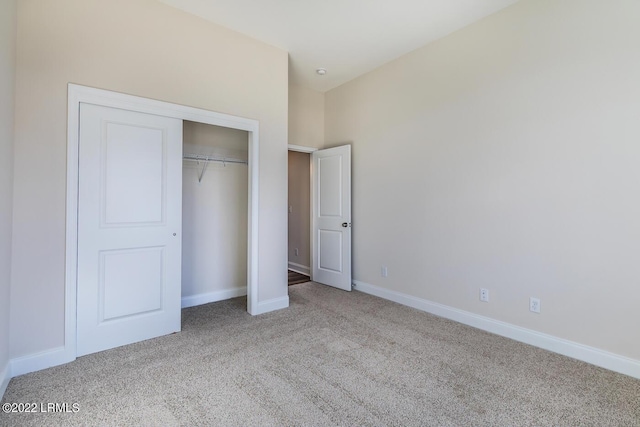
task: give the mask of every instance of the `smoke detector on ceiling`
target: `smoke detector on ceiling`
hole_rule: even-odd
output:
[[[321,76],[324,76],[327,72],[328,71],[324,68],[318,68],[317,70],[316,68],[316,73]]]

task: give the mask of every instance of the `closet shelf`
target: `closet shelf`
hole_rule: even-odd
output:
[[[200,162],[214,162],[229,163],[244,164],[248,164],[248,161],[244,160],[229,158],[198,155],[184,155],[183,158],[184,160]]]
[[[184,155],[182,160],[193,161],[198,163],[203,162],[202,168],[198,175],[198,182],[201,182],[203,176],[206,170],[207,166],[210,162],[221,162],[226,166],[227,163],[242,164],[248,165],[248,161],[239,159],[210,156],[200,155]]]

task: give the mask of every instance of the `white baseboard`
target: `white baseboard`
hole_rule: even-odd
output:
[[[11,369],[11,376],[14,377],[67,363],[75,360],[75,357],[70,357],[64,346],[12,359],[10,363]]]
[[[0,401],[1,401],[3,397],[8,385],[11,378],[10,361],[8,361],[5,366],[0,373]]]
[[[235,288],[190,296],[182,297],[181,303],[181,307],[184,308],[196,306],[213,302],[215,302],[237,297],[247,295],[247,286]]]
[[[640,361],[599,349],[507,323],[448,306],[358,281],[354,281],[356,290],[452,320],[499,335],[557,353],[636,378],[640,379]]]
[[[301,274],[305,275],[310,276],[310,267],[295,263],[291,262],[288,262],[288,269],[298,273]]]
[[[263,314],[269,312],[289,307],[289,299],[288,295],[283,297],[266,300],[267,301],[258,302],[258,305],[255,315]]]

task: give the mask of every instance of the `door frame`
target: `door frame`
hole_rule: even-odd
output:
[[[314,148],[310,147],[288,144],[288,151],[291,151],[305,153],[309,153],[309,154],[319,150],[318,148]]]
[[[234,116],[197,108],[69,83],[68,88],[67,141],[66,229],[65,270],[65,333],[62,364],[76,359],[76,334],[77,322],[76,313],[77,305],[78,209],[79,161],[79,115],[81,103],[91,104],[168,117],[247,131],[248,135],[248,224],[247,259],[247,310],[251,315],[259,314],[258,301],[258,248],[259,132],[259,124],[257,120]]]

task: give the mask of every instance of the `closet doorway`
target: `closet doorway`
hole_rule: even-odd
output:
[[[81,318],[77,314],[82,304],[96,305],[89,319],[94,324],[144,321],[159,312],[170,310],[171,326],[180,315],[180,307],[229,298],[242,293],[247,293],[247,310],[251,315],[263,312],[258,303],[258,157],[259,123],[253,120],[69,83],[68,92],[67,198],[65,313],[65,346],[57,354],[56,363],[68,363],[80,355],[77,344]],[[235,271],[229,276],[245,282],[246,286],[232,286],[231,290],[203,286],[193,278],[185,300],[180,297],[181,284],[180,269],[182,254],[182,238],[182,193],[190,191],[187,200],[193,205],[204,196],[197,193],[197,182],[202,187],[207,174],[216,175],[214,163],[228,172],[232,165],[241,167],[244,178],[217,190],[223,195],[229,188],[240,189],[234,196],[245,198],[231,209],[234,215],[244,209],[234,226],[246,226],[243,231],[236,231],[235,239],[245,239],[244,245],[228,243],[224,251],[239,255]],[[120,340],[117,331],[106,338],[108,344],[95,346],[96,351],[150,338],[167,332],[156,333],[140,324],[137,332]],[[85,230],[83,223],[88,223],[106,238],[100,241],[105,244],[85,252],[79,244],[80,239],[90,242],[93,237],[81,237]],[[103,109],[93,120],[89,139],[83,139],[83,126],[80,111],[89,107]],[[78,274],[83,268],[90,272],[82,278],[91,277],[97,298],[78,298],[78,288],[86,285]],[[84,194],[94,192],[97,196],[85,206],[79,196],[82,186],[95,186]],[[229,144],[213,145],[200,139],[212,134],[223,139],[229,136]],[[94,148],[94,159],[85,166],[80,163],[89,146]],[[82,167],[97,170],[94,181],[84,181]],[[187,151],[188,159],[183,159],[182,126],[186,122]],[[138,230],[139,241],[131,243],[128,230]],[[124,278],[128,284],[139,284],[137,289],[127,289],[118,278]],[[192,256],[203,249],[199,243],[192,243]],[[153,233],[171,242],[148,240]],[[208,214],[187,212],[187,220]],[[123,236],[114,247],[109,246],[115,235]],[[141,280],[122,273],[133,269]],[[244,137],[242,147],[230,143]],[[173,290],[163,294],[165,285]],[[139,261],[145,261],[144,268],[137,266]],[[177,166],[178,174],[168,173]],[[245,273],[237,272],[244,264]],[[188,161],[191,166],[180,169]],[[167,275],[165,265],[172,269]],[[82,261],[91,258],[89,265]],[[153,290],[151,298],[146,290]],[[96,207],[87,211],[86,206]],[[189,182],[183,181],[183,173]]]
[[[246,295],[247,289],[248,169],[248,131],[240,130],[184,120],[183,125],[182,232],[182,308],[189,307]]]

